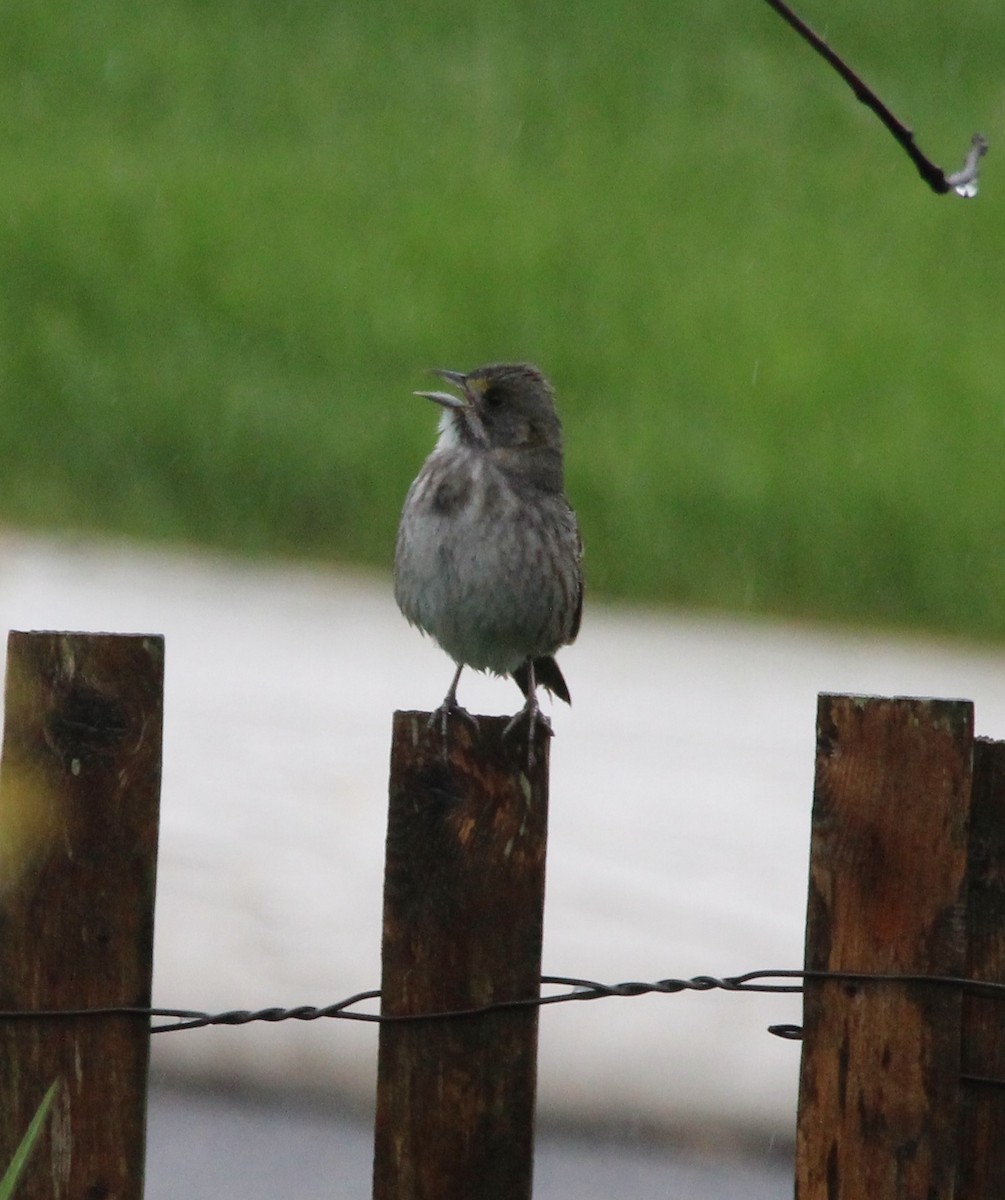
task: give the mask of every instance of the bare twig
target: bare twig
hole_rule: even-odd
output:
[[[913,131],[899,120],[880,98],[817,33],[813,30],[782,0],[766,0],[770,7],[780,15],[840,76],[852,90],[856,98],[875,114],[909,156],[922,178],[935,193],[944,194],[951,191],[968,198],[977,195],[978,160],[988,151],[988,141],[979,133],[974,135],[962,169],[948,176],[919,149],[914,139]]]

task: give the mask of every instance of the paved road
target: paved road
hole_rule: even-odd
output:
[[[365,1200],[371,1190],[372,1130],[364,1121],[308,1105],[263,1098],[243,1098],[161,1086],[151,1095],[146,1200],[276,1200],[277,1196],[306,1200]],[[756,1153],[677,1151],[622,1139],[588,1139],[543,1132],[536,1147],[534,1200],[609,1200],[614,1196],[630,1196],[639,1200],[786,1200],[792,1194],[792,1170],[788,1148],[767,1143]]]

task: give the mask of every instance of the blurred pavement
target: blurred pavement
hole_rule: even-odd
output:
[[[363,1120],[331,1109],[267,1096],[235,1096],[161,1086],[153,1089],[150,1102],[145,1200],[224,1200],[361,1200],[371,1194],[373,1128]],[[793,1171],[789,1147],[768,1142],[745,1155],[715,1146],[685,1149],[545,1130],[536,1140],[534,1200],[604,1200],[623,1195],[646,1200],[671,1197],[689,1200],[787,1200],[792,1194]]]

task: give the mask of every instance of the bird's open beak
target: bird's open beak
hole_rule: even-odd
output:
[[[431,400],[440,405],[448,408],[457,409],[468,407],[470,401],[467,397],[466,376],[462,373],[444,369],[434,369],[430,372],[453,384],[463,392],[465,396],[459,397],[450,393],[434,391],[416,391],[414,395]]]
[[[467,381],[467,376],[463,373],[445,369],[434,368],[430,373],[438,376],[453,384],[458,388],[465,389]]]

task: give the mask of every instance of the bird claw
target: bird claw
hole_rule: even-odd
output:
[[[522,724],[527,723],[527,764],[528,770],[533,769],[536,760],[534,748],[536,728],[539,724],[547,737],[554,736],[550,720],[540,709],[536,702],[529,701],[512,717],[503,730],[502,737],[507,738]]]
[[[455,702],[453,703],[444,702],[431,714],[427,723],[427,729],[433,729],[439,722],[443,757],[445,761],[448,756],[448,724],[451,719],[455,718],[467,724],[476,737],[480,735],[480,727],[476,717]]]

